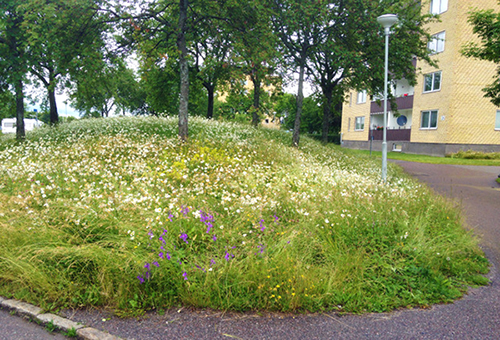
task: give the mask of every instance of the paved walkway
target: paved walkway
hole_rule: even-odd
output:
[[[127,339],[331,339],[500,339],[500,279],[498,271],[500,264],[500,187],[494,180],[500,172],[500,167],[480,167],[424,164],[403,162],[397,162],[411,174],[420,180],[427,183],[439,193],[455,200],[464,207],[468,225],[474,232],[482,237],[482,246],[492,264],[491,272],[487,276],[492,280],[489,286],[470,290],[468,295],[452,304],[434,306],[429,309],[402,310],[390,313],[338,317],[334,314],[302,315],[266,315],[226,313],[207,311],[192,311],[187,309],[171,310],[161,316],[154,314],[142,319],[120,319],[102,312],[89,312],[79,311],[67,316],[73,320]],[[1,319],[0,333],[6,334]],[[19,339],[19,337],[5,337],[1,339]]]

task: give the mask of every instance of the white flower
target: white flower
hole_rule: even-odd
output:
[[[155,210],[156,213],[161,213],[162,211],[161,207],[157,208]]]
[[[221,224],[220,229],[223,229],[225,227],[222,225]]]
[[[325,219],[325,223],[328,224],[329,222],[329,220],[327,219]]]

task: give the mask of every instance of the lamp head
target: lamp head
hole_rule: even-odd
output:
[[[386,29],[390,28],[393,25],[398,22],[398,16],[394,14],[385,14],[383,15],[382,15],[377,18],[377,22],[383,26]]]

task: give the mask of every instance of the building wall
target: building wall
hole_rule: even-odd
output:
[[[417,63],[422,70],[415,92],[414,108],[413,112],[414,122],[412,132],[411,141],[417,143],[479,144],[500,144],[500,133],[494,130],[496,109],[484,95],[483,88],[494,80],[496,64],[464,57],[460,52],[461,48],[469,41],[478,41],[477,37],[473,34],[471,25],[467,22],[469,11],[474,8],[480,9],[489,8],[500,9],[496,0],[483,0],[479,2],[471,0],[449,0],[448,10],[440,15],[441,22],[429,24],[429,33],[433,34],[445,31],[446,35],[444,52],[436,54],[434,58],[438,64],[438,68],[434,68],[422,62]],[[442,82],[440,91],[429,93],[423,93],[424,81],[424,74],[442,70]],[[421,111],[439,109],[437,129],[421,129]],[[429,12],[429,4],[423,6],[423,11]]]
[[[342,138],[346,140],[361,141],[366,141],[368,140],[370,124],[370,98],[368,94],[365,103],[359,104],[357,102],[357,98],[358,92],[355,90],[351,90],[346,102],[344,103],[343,108],[342,125],[341,130],[342,134]],[[365,117],[365,122],[363,131],[355,131],[355,125],[356,117]]]
[[[448,10],[440,14],[440,20],[429,24],[428,31],[431,35],[446,31],[444,51],[434,55],[433,58],[438,64],[437,68],[422,61],[417,61],[417,69],[420,69],[414,93],[412,120],[411,143],[415,147],[405,146],[407,152],[418,152],[436,154],[470,148],[479,150],[483,144],[487,150],[500,151],[500,131],[494,129],[497,109],[484,94],[482,89],[493,82],[495,78],[497,65],[493,63],[465,57],[460,52],[463,46],[472,41],[479,41],[468,21],[469,11],[479,9],[492,9],[496,12],[500,11],[500,6],[497,0],[448,0]],[[348,141],[368,141],[368,131],[361,133],[354,131],[354,116],[365,115],[365,130],[369,129],[369,107],[356,104],[357,91],[352,90],[352,104],[345,103],[342,126],[344,145],[349,145]],[[441,70],[441,88],[437,91],[424,93],[424,75]],[[428,110],[438,110],[437,127],[429,129],[421,128],[421,113]],[[422,10],[426,13],[430,13],[430,1],[424,2]],[[362,143],[351,143],[353,147],[360,147]],[[349,117],[352,126],[348,132]],[[430,150],[424,146],[429,143]]]

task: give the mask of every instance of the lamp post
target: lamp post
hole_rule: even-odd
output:
[[[384,27],[385,43],[385,64],[384,87],[384,114],[383,131],[382,154],[382,180],[385,184],[387,175],[387,143],[386,139],[387,133],[387,95],[388,73],[388,64],[389,42],[390,29],[398,20],[397,15],[393,14],[384,14],[377,18],[378,23]]]

